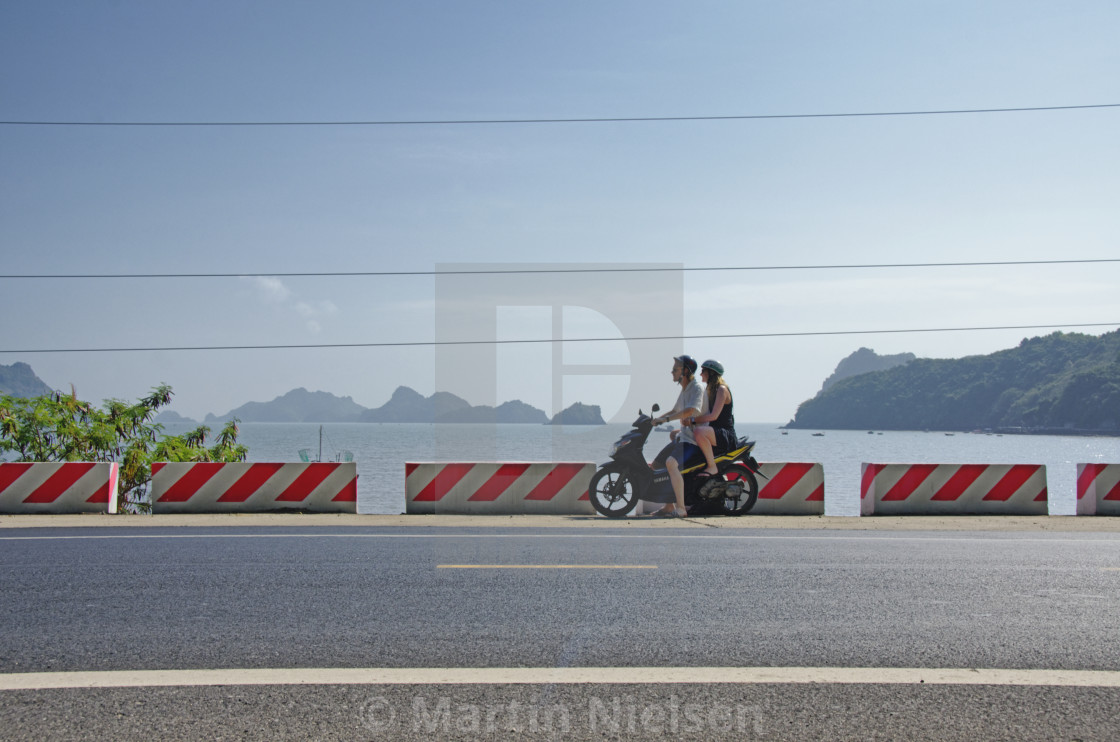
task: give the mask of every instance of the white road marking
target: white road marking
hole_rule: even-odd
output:
[[[0,691],[74,688],[185,687],[229,685],[248,686],[275,685],[424,685],[623,684],[632,685],[699,684],[786,684],[963,685],[1120,688],[1120,671],[1036,670],[937,668],[742,667],[527,667],[523,668],[329,668],[221,669],[16,673],[0,674]]]
[[[0,536],[0,541],[106,540],[119,539],[255,539],[268,538],[399,539],[595,539],[615,541],[625,539],[690,540],[696,539],[753,541],[758,540],[826,540],[882,542],[937,542],[1063,544],[1074,543],[1116,546],[1117,542],[1115,538],[1061,538],[987,537],[964,535],[959,537],[901,536],[886,535],[880,536],[815,535],[789,535],[673,534],[665,533],[658,528],[642,534],[598,533],[594,534],[578,533],[559,534],[553,533],[529,533],[511,534],[505,533],[415,534],[359,533],[257,533],[235,534],[226,533],[196,534],[141,534]]]

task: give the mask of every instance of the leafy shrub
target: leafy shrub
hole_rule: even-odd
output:
[[[205,444],[211,431],[207,425],[177,436],[163,436],[163,425],[152,422],[159,409],[169,403],[173,395],[170,385],[159,385],[147,396],[132,404],[116,399],[105,400],[101,408],[80,400],[72,387],[70,395],[58,392],[31,398],[0,396],[0,457],[12,453],[18,462],[55,462],[76,461],[120,463],[119,509],[129,512],[150,512],[149,488],[152,462],[235,462],[244,460],[249,449],[237,442],[238,431],[236,418],[225,424],[210,447]]]

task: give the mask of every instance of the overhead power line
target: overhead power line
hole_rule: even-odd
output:
[[[501,119],[366,120],[316,121],[112,121],[20,120],[0,121],[0,125],[11,126],[133,127],[304,127],[458,125],[541,124],[671,122],[833,118],[917,116],[1037,112],[1117,108],[1120,103],[1078,105],[964,109],[776,114],[718,115],[695,115],[644,117],[531,118]]]
[[[625,337],[570,338],[558,339],[466,340],[356,343],[290,344],[201,346],[131,347],[107,348],[56,348],[0,349],[0,353],[60,353],[139,352],[308,349],[430,347],[448,346],[545,344],[550,343],[628,342],[679,340],[777,338],[794,337],[891,334],[1012,330],[1032,330],[1101,327],[1120,327],[1120,322],[1070,324],[892,329],[766,333],[714,334]]]
[[[885,269],[1005,266],[1030,266],[1076,264],[1120,263],[1120,258],[1108,259],[1083,259],[1020,261],[932,262],[922,263],[836,264],[800,265],[684,267],[589,267],[555,268],[434,270],[430,271],[375,271],[195,273],[127,273],[105,274],[14,274],[0,275],[0,279],[136,279],[297,277],[384,277],[478,275],[584,274],[595,273],[643,273],[822,270]]]

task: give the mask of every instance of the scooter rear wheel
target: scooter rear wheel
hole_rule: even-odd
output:
[[[721,503],[724,515],[737,516],[747,513],[756,503],[759,491],[757,479],[752,471],[744,464],[736,462],[729,465],[722,473],[727,482],[726,494],[731,496],[725,496]],[[737,491],[736,495],[731,494]]]
[[[591,480],[588,491],[590,501],[597,512],[607,517],[613,518],[624,517],[633,510],[638,501],[636,489],[628,473],[623,468],[607,465],[598,470]]]

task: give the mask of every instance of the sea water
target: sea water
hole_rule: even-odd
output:
[[[825,514],[841,516],[858,516],[861,463],[1040,464],[1046,465],[1051,515],[1074,515],[1076,470],[1078,463],[1120,463],[1120,437],[1003,435],[927,432],[781,430],[779,424],[738,424],[736,432],[757,442],[754,453],[759,462],[799,462],[822,463],[825,475]],[[405,511],[405,464],[411,462],[463,461],[544,462],[605,462],[612,443],[630,428],[626,425],[578,426],[448,424],[390,424],[330,423],[322,425],[322,459],[331,462],[343,451],[351,451],[358,470],[358,512],[363,513],[400,513]],[[320,425],[307,423],[241,423],[239,440],[249,447],[248,461],[297,462],[300,449],[311,449],[311,459],[319,458]],[[648,460],[668,441],[668,433],[654,431],[645,449]],[[168,426],[166,433],[182,433],[188,426]]]

